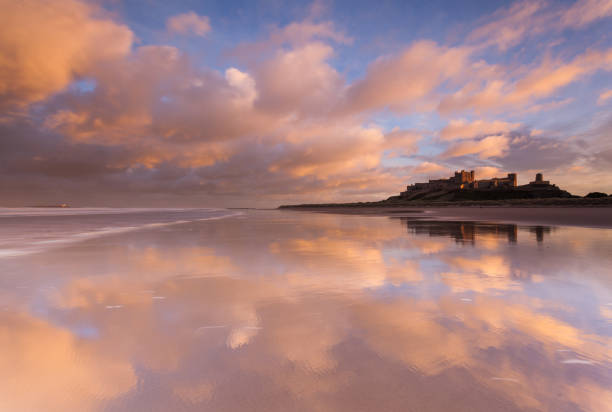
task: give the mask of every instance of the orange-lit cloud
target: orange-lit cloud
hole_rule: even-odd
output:
[[[491,136],[478,140],[474,140],[464,141],[451,145],[444,154],[444,157],[456,157],[474,154],[481,158],[498,157],[504,154],[504,153],[508,148],[509,138],[502,136]]]
[[[257,107],[267,111],[272,111],[281,115],[289,115],[293,113],[297,115],[325,113],[337,99],[343,84],[341,77],[327,61],[333,54],[333,47],[320,42],[310,42],[292,49],[279,51],[270,59],[259,66],[255,77],[259,93],[259,97],[256,103]]]
[[[451,120],[448,125],[443,128],[440,133],[440,137],[444,140],[465,139],[488,135],[498,135],[516,129],[520,127],[520,123],[512,123],[500,121],[494,121],[490,122],[483,120],[476,120],[471,122],[461,119]]]
[[[608,71],[612,70],[612,49],[602,51],[590,50],[577,56],[570,62],[546,59],[537,66],[525,70],[525,74],[515,81],[494,75],[490,78],[473,81],[455,93],[444,98],[440,101],[439,110],[445,113],[464,111],[471,109],[477,112],[496,112],[503,109],[514,108],[521,110],[527,110],[529,106],[539,100],[550,96],[558,90],[574,82],[580,78],[594,73],[600,70]],[[506,76],[510,78],[510,73]]]
[[[489,166],[481,166],[483,167],[479,167],[475,168],[475,175],[476,175],[478,179],[488,179],[493,177],[500,176],[504,174],[504,172],[499,169],[500,168]]]
[[[30,0],[19,1],[1,0],[0,7],[3,11],[0,18],[0,54],[0,107],[5,107],[10,104],[22,104],[39,101],[65,88],[76,76],[90,76],[97,66],[126,56],[130,51],[134,35],[129,28],[115,22],[106,16],[102,10],[93,5],[75,0],[65,0],[49,2]]]
[[[397,55],[382,57],[371,64],[364,78],[352,84],[348,90],[344,110],[353,111],[379,110],[384,108],[388,108],[402,112],[413,110],[431,95],[443,82],[463,74],[469,63],[469,50],[461,48],[449,48],[441,46],[431,41],[418,41]]]
[[[433,173],[437,173],[448,170],[448,168],[432,162],[424,162],[415,167],[413,172],[423,174]]]
[[[600,94],[597,100],[597,103],[600,105],[604,104],[605,102],[611,98],[612,98],[612,89],[605,91]]]

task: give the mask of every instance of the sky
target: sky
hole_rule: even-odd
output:
[[[518,172],[519,184],[529,183],[537,172],[571,193],[582,195],[592,191],[612,192],[612,0],[544,1],[331,1],[295,2],[276,0],[249,1],[141,0],[0,0],[0,167],[0,206],[15,206],[66,203],[76,206],[269,207],[290,203],[378,200],[399,193],[410,183],[449,176],[457,169],[475,170],[478,179]]]

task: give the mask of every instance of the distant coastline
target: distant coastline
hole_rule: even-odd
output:
[[[28,207],[37,208],[71,208],[71,206],[67,204],[63,203],[63,204],[44,205],[38,205],[30,206]]]
[[[331,208],[391,208],[414,207],[526,207],[612,207],[612,196],[594,198],[582,197],[560,198],[518,199],[488,200],[471,200],[435,201],[421,200],[405,201],[397,199],[368,202],[340,203],[308,204],[284,205],[279,206],[279,209],[308,209]]]

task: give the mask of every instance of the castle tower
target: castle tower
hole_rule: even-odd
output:
[[[474,171],[469,171],[461,170],[461,171],[458,175],[459,178],[461,183],[471,183],[473,180]]]
[[[510,182],[512,187],[517,187],[518,183],[517,185],[517,174],[515,173],[509,173],[508,175],[508,179]]]
[[[550,185],[550,183],[549,181],[545,181],[544,182],[542,173],[537,173],[535,179],[535,181],[531,182],[530,183],[530,184],[538,186],[543,186]]]

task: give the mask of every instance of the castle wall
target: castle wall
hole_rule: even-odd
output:
[[[517,173],[509,173],[507,177],[479,180],[475,180],[475,172],[462,170],[456,171],[452,177],[445,179],[438,179],[430,180],[426,183],[417,183],[407,186],[406,191],[401,193],[406,195],[413,192],[425,190],[447,190],[470,189],[482,190],[502,188],[510,188],[517,187]]]
[[[489,179],[475,180],[473,171],[467,172],[462,170],[461,172],[455,172],[453,176],[447,179],[440,179],[430,180],[426,183],[417,183],[407,186],[407,190],[400,193],[400,196],[409,200],[435,197],[437,191],[457,191],[452,195],[454,199],[476,199],[480,200],[489,199],[539,198],[548,197],[571,197],[569,193],[561,190],[555,185],[543,179],[543,175],[539,172],[533,181],[525,185],[518,186],[517,173],[510,173],[505,177],[496,177]],[[443,192],[441,196],[448,194]],[[460,189],[469,189],[464,191]]]

